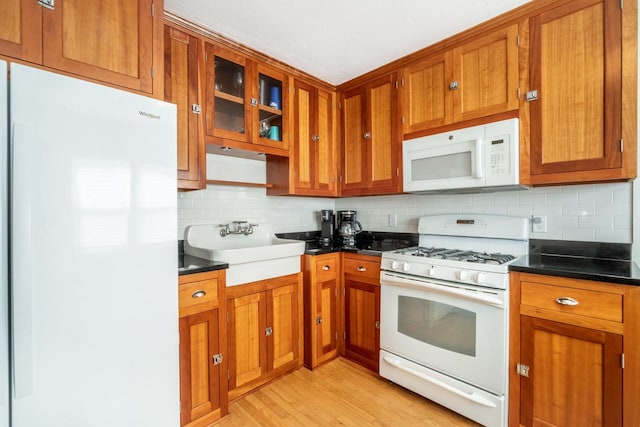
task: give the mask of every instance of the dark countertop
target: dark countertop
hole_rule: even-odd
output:
[[[178,272],[179,276],[225,269],[228,269],[228,263],[217,261],[213,261],[189,255],[186,255],[182,249],[182,241],[179,242],[178,261],[179,261],[178,268]]]
[[[312,255],[318,255],[336,252],[348,252],[374,256],[381,256],[383,251],[389,251],[418,245],[418,234],[414,233],[400,233],[386,232],[364,231],[356,235],[356,246],[351,248],[339,246],[337,239],[332,246],[324,246],[319,243],[320,231],[309,231],[311,232],[287,233],[280,233],[276,234],[278,237],[305,241],[305,254]]]
[[[521,258],[509,266],[509,271],[515,271],[571,278],[591,280],[638,286],[640,285],[640,269],[637,264],[630,259],[630,245],[592,242],[532,240],[530,244],[530,250],[529,255]]]

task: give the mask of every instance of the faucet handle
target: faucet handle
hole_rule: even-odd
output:
[[[243,220],[235,220],[231,222],[234,224],[245,224],[249,221]]]

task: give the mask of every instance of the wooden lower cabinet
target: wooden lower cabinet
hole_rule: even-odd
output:
[[[380,333],[379,325],[380,317],[380,257],[343,253],[344,293],[345,322],[344,329],[344,353],[346,357],[378,373],[379,363]]]
[[[181,426],[196,427],[207,426],[228,413],[227,382],[222,379],[226,370],[225,350],[226,346],[226,330],[219,325],[224,325],[225,311],[224,304],[220,306],[220,301],[225,302],[225,270],[180,276],[179,281],[179,292],[180,374]]]
[[[521,316],[521,364],[529,366],[529,376],[521,379],[521,394],[520,423],[527,426],[543,425],[548,426],[622,426],[622,368],[621,364],[622,344],[622,335],[594,330],[528,316]]]
[[[637,366],[639,345],[638,341],[639,323],[637,305],[640,300],[638,287],[576,279],[511,272],[510,354],[510,383],[509,426],[637,426],[640,414],[637,399],[640,370]],[[562,304],[568,300],[572,305]]]
[[[299,367],[302,363],[302,305],[301,301],[302,273],[295,274],[227,288],[227,308],[228,312],[227,327],[229,346],[229,398],[234,399],[283,374]]]
[[[340,322],[340,306],[339,301],[341,277],[340,268],[340,252],[320,255],[304,255],[304,322],[305,348],[304,363],[307,368],[312,369],[325,362],[338,356],[340,339],[338,333]]]

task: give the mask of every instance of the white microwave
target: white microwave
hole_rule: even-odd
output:
[[[519,120],[515,118],[443,133],[403,141],[404,191],[420,193],[443,192],[477,192],[527,188],[519,185]]]

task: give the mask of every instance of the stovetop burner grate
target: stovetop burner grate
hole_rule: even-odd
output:
[[[413,247],[396,251],[397,254],[437,259],[468,262],[483,264],[503,264],[515,259],[515,256],[507,254],[481,252],[464,250],[430,247]]]

